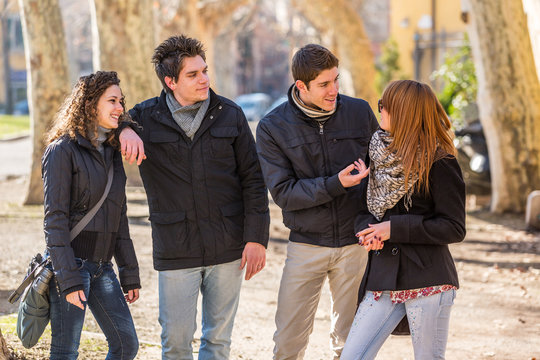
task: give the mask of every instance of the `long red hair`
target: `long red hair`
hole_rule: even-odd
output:
[[[429,172],[434,161],[449,155],[456,156],[457,151],[453,143],[453,134],[450,121],[442,106],[429,85],[411,80],[398,80],[390,83],[383,92],[382,99],[383,108],[387,111],[390,119],[390,134],[394,139],[387,150],[400,156],[403,165],[405,178],[407,182],[411,173],[418,173],[418,180],[416,184],[416,189],[422,191],[427,195],[429,191]]]

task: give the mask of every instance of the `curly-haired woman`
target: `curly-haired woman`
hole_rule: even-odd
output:
[[[138,299],[140,284],[138,265],[132,241],[129,234],[126,212],[125,176],[121,155],[114,140],[114,130],[120,121],[129,121],[129,117],[124,111],[124,100],[116,73],[100,71],[93,74],[81,77],[57,114],[53,128],[48,132],[48,143],[42,161],[42,172],[44,183],[44,227],[47,246],[55,275],[50,284],[50,309],[52,337],[50,359],[76,359],[87,305],[107,338],[109,349],[106,359],[134,359],[138,350],[138,340],[134,325],[127,303],[132,303]],[[110,190],[105,200],[93,218],[74,240],[70,242],[70,229],[99,201],[106,187],[110,166],[114,174]],[[113,255],[119,270],[120,283],[115,275],[111,261]]]
[[[447,339],[450,311],[459,284],[456,269],[447,244],[463,241],[465,234],[465,188],[452,139],[449,119],[429,86],[412,80],[390,82],[378,104],[381,117],[380,129],[374,133],[369,145],[370,171],[365,200],[373,217],[358,216],[356,227],[360,242],[369,252],[368,263],[359,292],[361,300],[340,360],[363,359],[374,359],[381,346],[400,321],[407,315],[416,359],[444,359]]]

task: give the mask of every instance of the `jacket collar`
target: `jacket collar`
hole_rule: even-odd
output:
[[[78,145],[89,150],[89,151],[97,160],[103,162],[104,160],[104,164],[107,168],[111,164],[113,156],[115,149],[107,143],[108,142],[103,143],[104,149],[104,155],[102,156],[100,152],[95,148],[89,140],[81,135],[82,134],[76,133],[76,141]]]
[[[173,129],[182,135],[188,143],[192,141],[185,135],[185,133],[174,120],[166,101],[166,92],[162,90],[158,100],[157,106],[152,114],[154,120],[167,126]],[[195,134],[192,142],[194,142],[215,122],[216,118],[208,116],[214,108],[221,104],[221,98],[211,89],[209,89],[210,104],[202,122],[200,127]]]
[[[292,93],[294,86],[294,82],[289,88],[288,93],[287,91],[288,101],[289,103],[293,109],[294,112],[297,117],[305,121],[316,124],[316,120],[313,119],[306,115],[296,104],[292,98]],[[328,120],[331,120],[334,115],[339,111],[339,107],[341,106],[341,97],[339,93],[338,93],[337,97],[336,110],[333,115],[332,114]]]

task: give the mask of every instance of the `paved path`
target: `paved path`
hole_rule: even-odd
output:
[[[31,153],[31,138],[28,136],[14,140],[8,140],[0,141],[0,180],[4,180],[9,177],[16,177],[26,175],[30,173]]]

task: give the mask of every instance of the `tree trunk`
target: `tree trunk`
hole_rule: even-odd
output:
[[[154,72],[151,60],[155,46],[154,36],[152,0],[119,0],[115,1],[93,0],[94,5],[91,9],[94,53],[94,70],[112,70],[117,71],[121,82],[121,87],[126,99],[126,105],[128,109],[142,101],[159,94],[161,88],[160,83]]]
[[[0,330],[0,360],[9,360],[11,359],[11,355],[6,342],[2,334],[1,329]]]
[[[330,2],[326,0],[292,0],[293,6],[307,18],[331,43],[329,47],[340,60],[341,75],[343,92],[349,95],[362,98],[369,102],[372,107],[376,106],[377,98],[375,87],[375,73],[374,58],[370,42],[365,31],[362,20],[347,0],[335,0]],[[331,47],[333,43],[335,48]]]
[[[206,51],[206,63],[209,65],[211,85],[219,94],[222,89],[217,85],[221,83],[216,80],[221,74],[211,75],[220,68],[214,66],[216,61],[221,61],[221,59],[216,59],[214,54],[215,48],[214,42],[220,33],[231,21],[231,17],[236,10],[241,6],[246,4],[251,0],[225,0],[202,3],[197,0],[188,0],[181,3],[176,9],[176,14],[172,16],[170,22],[163,24],[159,33],[163,40],[170,36],[184,34],[187,36],[195,38],[202,42]]]
[[[524,9],[525,9],[528,21],[529,36],[531,40],[534,58],[535,59],[536,67],[537,74],[540,81],[540,23],[538,20],[540,17],[540,2],[537,0],[523,0]]]
[[[29,98],[33,146],[30,177],[24,204],[41,204],[43,200],[43,187],[41,177],[41,159],[45,146],[44,135],[50,126],[63,100],[70,88],[68,65],[61,14],[58,0],[19,0],[19,5],[22,21],[28,83],[28,100]]]
[[[120,85],[126,100],[126,111],[138,103],[152,97],[158,96],[161,90],[161,85],[154,71],[151,60],[155,46],[154,35],[152,0],[120,0],[114,1],[94,0],[91,9],[94,55],[93,64],[95,70],[113,70],[117,72],[121,81]],[[126,161],[124,165],[130,185],[141,186],[142,182],[136,165],[129,165]]]
[[[469,0],[471,19],[468,30],[473,52],[478,82],[478,98],[479,114],[486,137],[489,152],[492,184],[492,197],[491,210],[498,213],[505,212],[523,212],[528,194],[533,190],[540,189],[540,86],[536,72],[526,19],[521,0]]]

